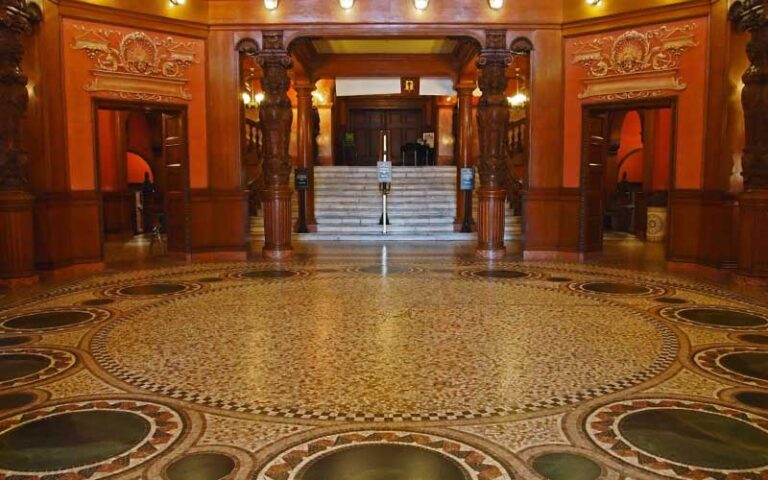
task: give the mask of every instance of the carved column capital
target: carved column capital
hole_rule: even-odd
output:
[[[743,168],[744,185],[747,190],[768,189],[768,21],[763,0],[736,0],[729,10],[729,18],[737,30],[751,33],[751,37],[747,47],[747,54],[750,64],[742,77],[744,88],[742,92],[742,102],[745,118],[745,147],[742,164]]]
[[[24,53],[20,35],[30,32],[33,25],[42,19],[39,7],[24,0],[0,0],[0,112],[4,112],[0,116],[0,191],[23,191],[27,189],[26,154],[21,144],[21,121],[26,111],[28,102],[27,78],[20,69]]]

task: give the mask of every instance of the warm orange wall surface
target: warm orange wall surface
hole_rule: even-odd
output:
[[[642,132],[642,125],[640,117],[637,111],[631,111],[625,117],[621,128],[620,147],[617,154],[617,161],[621,161],[627,155],[634,150],[643,147]],[[627,172],[627,181],[642,183],[643,179],[643,153],[641,151],[633,154],[624,161],[614,183],[621,180],[624,172]]]
[[[102,191],[119,191],[118,167],[119,163],[117,158],[118,152],[118,147],[115,136],[117,118],[116,111],[100,110],[98,113],[99,134],[98,139],[99,159],[100,183]]]
[[[678,5],[700,4],[704,2],[693,0],[608,0],[603,2],[597,6],[588,5],[585,0],[563,0],[563,17],[564,23],[591,19],[597,15],[604,16],[633,12],[638,10]]]
[[[683,54],[680,61],[680,77],[687,86],[682,92],[668,91],[664,95],[678,98],[677,137],[675,167],[676,175],[674,187],[678,189],[697,189],[701,188],[704,142],[708,35],[706,17],[665,24],[670,27],[695,23],[695,37],[698,45]],[[582,134],[581,121],[583,102],[577,97],[584,89],[583,82],[587,75],[585,70],[581,65],[573,63],[572,59],[576,48],[575,43],[609,35],[618,37],[626,30],[620,30],[593,35],[567,38],[565,44],[565,110],[563,186],[568,187],[578,187],[580,183],[581,149]],[[654,25],[635,29],[642,33],[662,25]]]
[[[126,160],[127,170],[127,174],[126,178],[128,184],[142,184],[144,180],[144,174],[149,172],[150,180],[153,181],[154,179],[150,166],[142,157],[134,153],[128,152]]]
[[[669,189],[670,166],[671,146],[671,133],[672,113],[670,109],[662,109],[654,112],[655,116],[655,131],[654,160],[652,186],[652,190],[656,191]]]
[[[108,25],[91,23],[70,19],[63,19],[63,47],[64,68],[66,72],[65,86],[68,147],[68,155],[70,166],[70,185],[72,190],[91,190],[96,189],[94,157],[94,117],[91,100],[95,97],[110,99],[119,98],[105,94],[92,94],[84,88],[90,83],[92,64],[85,51],[73,49],[77,25],[95,29],[101,28],[125,34],[130,33],[135,30]],[[190,166],[190,182],[192,188],[206,188],[208,183],[206,121],[205,68],[205,45],[203,41],[175,36],[178,41],[192,41],[198,63],[191,65],[185,75],[189,82],[190,101],[179,100],[179,104],[188,105]],[[169,35],[160,33],[145,32],[152,37]]]

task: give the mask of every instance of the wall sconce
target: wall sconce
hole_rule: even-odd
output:
[[[180,6],[185,4],[186,2],[186,0],[169,0],[171,5],[174,6]]]
[[[351,9],[354,5],[354,0],[339,0],[340,7],[346,10]]]
[[[520,70],[521,69],[517,68],[515,73],[516,87],[516,94],[512,96],[507,98],[509,104],[511,108],[518,109],[522,109],[526,107],[529,102],[529,98],[525,91],[525,86],[520,84],[523,84],[523,79],[520,74]]]
[[[416,9],[420,10],[424,10],[428,7],[429,1],[430,0],[413,0],[414,6]]]
[[[278,6],[279,0],[264,0],[264,5],[267,10],[274,10],[278,8]]]
[[[489,5],[491,9],[498,10],[502,8],[504,3],[504,0],[488,0]]]
[[[602,4],[602,0],[586,0],[586,3],[591,6],[598,6]]]
[[[259,92],[254,94],[250,91],[246,91],[242,93],[242,100],[245,108],[249,109],[253,109],[259,106],[264,99],[264,92]]]

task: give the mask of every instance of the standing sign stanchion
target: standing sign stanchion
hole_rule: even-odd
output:
[[[390,225],[387,207],[387,197],[391,191],[392,173],[392,163],[385,160],[377,162],[379,189],[382,195],[382,215],[379,223],[383,226],[382,231],[385,235],[387,232],[387,225]]]
[[[295,173],[295,188],[299,193],[299,215],[297,233],[307,233],[309,232],[306,220],[306,194],[309,188],[309,174],[308,169],[302,168],[296,168]]]
[[[474,168],[461,168],[460,177],[460,188],[464,193],[465,197],[464,204],[464,214],[461,232],[468,233],[472,231],[471,213],[472,209],[472,193],[474,188],[475,176]]]

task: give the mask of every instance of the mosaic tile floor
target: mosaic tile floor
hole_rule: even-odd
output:
[[[337,258],[302,258],[278,266],[260,262],[199,264],[103,274],[39,292],[36,296],[0,298],[0,479],[333,480],[538,480],[768,479],[768,304],[713,286],[659,273],[653,274],[592,265],[502,262],[489,265],[464,256],[402,257],[384,262],[376,256]]]

